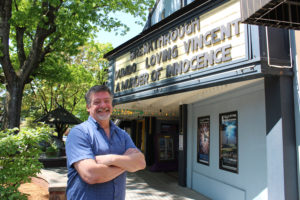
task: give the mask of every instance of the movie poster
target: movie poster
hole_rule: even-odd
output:
[[[210,141],[210,117],[208,116],[204,117],[199,117],[198,119],[197,138],[197,161],[200,163],[207,165],[209,165],[209,159]]]
[[[219,167],[222,169],[237,173],[238,171],[238,116],[237,111],[233,112],[225,113],[219,115],[220,127],[220,158]]]

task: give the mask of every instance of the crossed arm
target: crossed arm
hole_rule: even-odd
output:
[[[101,183],[109,181],[115,178],[121,174],[126,171],[133,172],[144,169],[146,165],[144,155],[137,149],[133,148],[129,148],[123,155],[118,155],[112,154],[102,155],[96,156],[96,159],[87,159],[76,162],[74,166],[83,180],[89,184]]]

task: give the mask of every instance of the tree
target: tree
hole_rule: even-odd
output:
[[[123,27],[123,33],[127,31],[128,27],[118,19],[112,17],[108,14],[118,11],[129,13],[136,17],[140,16],[145,20],[147,9],[153,6],[153,0],[138,0],[134,1],[128,0],[13,0],[0,0],[0,61],[4,76],[0,76],[0,80],[5,84],[7,93],[6,98],[7,128],[19,127],[22,100],[25,84],[30,83],[34,78],[37,71],[49,60],[58,58],[62,59],[67,55],[74,55],[78,52],[76,47],[83,45],[92,34],[99,29],[103,29],[108,31],[117,30]]]
[[[99,44],[92,42],[90,42],[79,48],[79,52],[76,57],[69,57],[63,67],[56,65],[49,65],[40,69],[35,78],[31,83],[26,85],[24,92],[22,108],[22,117],[28,117],[36,119],[49,113],[59,107],[61,107],[80,118],[82,121],[87,119],[86,104],[84,98],[86,91],[92,86],[96,84],[104,84],[107,80],[107,75],[108,61],[103,58],[104,54],[113,49],[112,45],[108,43],[106,44]],[[68,124],[60,123],[55,123],[58,140],[62,139],[64,133],[68,127]]]

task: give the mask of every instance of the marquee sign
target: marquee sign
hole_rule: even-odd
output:
[[[114,86],[114,92],[116,93],[130,89],[135,88],[159,81],[176,77],[213,67],[239,59],[244,58],[246,53],[245,48],[245,42],[244,27],[241,23],[240,14],[240,8],[239,1],[231,1],[223,5],[200,16],[195,17],[183,24],[177,25],[160,35],[146,41],[138,47],[117,58],[115,63]]]

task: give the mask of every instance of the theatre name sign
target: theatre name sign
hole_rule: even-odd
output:
[[[114,92],[116,93],[160,81],[201,71],[225,64],[245,57],[245,38],[244,27],[241,23],[239,7],[239,2],[235,2],[224,5],[202,15],[194,18],[182,24],[177,25],[161,34],[155,37],[149,39],[141,45],[116,59],[114,79]]]

